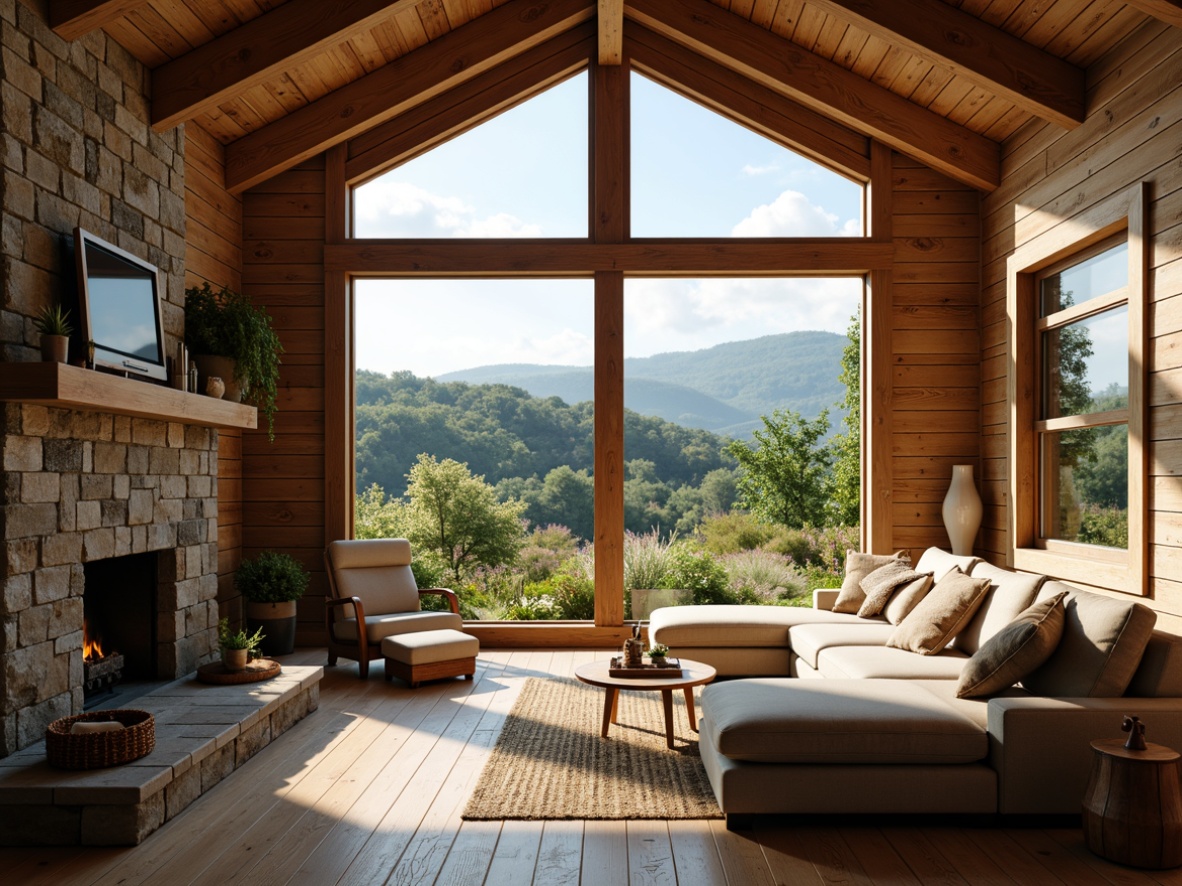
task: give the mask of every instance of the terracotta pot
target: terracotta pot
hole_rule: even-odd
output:
[[[227,671],[241,671],[245,669],[247,665],[249,656],[249,650],[245,649],[236,649],[222,648],[222,662]]]
[[[224,399],[232,402],[241,402],[242,396],[241,387],[235,379],[235,362],[232,358],[214,355],[191,355],[191,359],[197,366],[199,375],[197,391],[206,391],[210,377],[218,377],[222,379],[225,385]]]
[[[68,362],[69,336],[42,334],[40,343],[43,362],[55,362],[64,363]]]

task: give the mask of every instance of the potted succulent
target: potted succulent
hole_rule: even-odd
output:
[[[69,339],[74,330],[69,321],[69,310],[63,310],[60,304],[52,306],[45,306],[34,320],[35,327],[40,333],[40,343],[43,362],[68,362]]]
[[[205,390],[209,377],[221,377],[226,384],[225,399],[243,401],[256,405],[267,419],[269,437],[273,442],[273,429],[282,345],[265,310],[254,305],[247,296],[224,287],[216,292],[207,281],[203,286],[186,288],[185,319],[185,342],[200,373],[198,390]]]
[[[649,649],[649,656],[652,664],[658,667],[665,666],[669,650],[665,644],[652,644]]]
[[[223,666],[229,671],[240,671],[244,669],[252,655],[258,651],[260,645],[264,639],[261,629],[252,634],[248,634],[246,630],[242,629],[235,631],[231,629],[227,618],[222,618],[218,624],[219,644],[221,651]]]
[[[246,601],[247,627],[264,631],[267,639],[262,646],[262,651],[269,656],[290,654],[294,649],[296,625],[296,602],[308,587],[309,575],[302,565],[290,555],[272,551],[266,551],[253,558],[243,560],[235,576],[235,587]]]

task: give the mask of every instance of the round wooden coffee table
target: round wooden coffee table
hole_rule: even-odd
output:
[[[667,748],[674,748],[673,727],[673,690],[684,690],[690,728],[696,732],[697,726],[693,696],[693,687],[711,682],[716,677],[716,670],[709,665],[681,658],[681,672],[673,671],[667,676],[641,677],[614,677],[609,674],[610,662],[604,659],[579,666],[574,672],[577,679],[587,684],[606,689],[601,734],[606,739],[611,724],[616,722],[619,690],[650,691],[661,691],[664,709]]]

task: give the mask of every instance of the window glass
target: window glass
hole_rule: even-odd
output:
[[[636,73],[631,76],[631,232],[636,237],[819,237],[863,235],[862,206],[864,187]]]
[[[1046,331],[1042,335],[1042,419],[1051,419],[1069,415],[1081,415],[1128,407],[1128,306],[1123,305],[1073,323]]]
[[[584,72],[354,189],[354,236],[361,238],[434,238],[587,237],[588,229],[588,166],[587,77]]]
[[[1041,434],[1040,454],[1042,465],[1041,535],[1045,538],[1122,548],[1128,546],[1128,425],[1114,425]]]
[[[1092,298],[1112,292],[1128,284],[1128,248],[1126,240],[1102,252],[1059,272],[1043,278],[1040,287],[1040,317],[1047,317],[1063,309],[1086,302]]]

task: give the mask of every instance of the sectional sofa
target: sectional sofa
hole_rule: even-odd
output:
[[[981,602],[938,654],[921,654],[887,644],[919,603],[870,617],[831,611],[838,591],[816,592],[813,609],[770,606],[682,606],[654,610],[649,625],[650,640],[668,645],[674,654],[712,664],[724,678],[704,688],[701,701],[700,751],[715,794],[731,826],[745,826],[750,815],[765,813],[947,813],[1078,814],[1090,770],[1093,739],[1120,737],[1123,716],[1140,715],[1150,741],[1182,749],[1182,638],[1154,629],[1155,612],[1134,600],[1109,597],[931,548],[915,564],[914,571],[931,577],[925,594],[935,595],[943,582],[977,580]],[[1037,612],[1060,610],[1049,658],[1021,682],[976,697],[957,697],[963,671],[978,671],[981,659],[1014,633],[1013,620],[1037,603]]]

